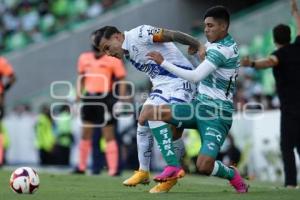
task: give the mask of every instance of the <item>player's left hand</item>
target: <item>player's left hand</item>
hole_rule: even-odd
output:
[[[162,65],[160,64],[164,61],[164,57],[161,55],[162,54],[156,51],[151,51],[153,52],[149,52],[146,56],[151,60],[155,61],[157,64]]]

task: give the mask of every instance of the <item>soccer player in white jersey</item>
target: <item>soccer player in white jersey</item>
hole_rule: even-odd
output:
[[[186,103],[192,100],[194,93],[193,87],[189,82],[182,79],[167,71],[153,61],[149,60],[145,55],[150,51],[160,51],[173,64],[179,68],[187,70],[192,70],[192,65],[171,41],[179,42],[190,46],[191,51],[199,49],[199,42],[192,37],[183,33],[154,27],[147,25],[143,25],[128,31],[122,33],[115,27],[106,26],[97,30],[91,35],[95,46],[100,50],[106,54],[120,58],[124,56],[132,63],[132,65],[140,71],[147,73],[153,85],[153,89],[149,97],[143,105],[160,105],[176,103]],[[138,124],[137,137],[138,155],[140,166],[133,176],[122,183],[127,186],[133,186],[143,183],[149,183],[149,168],[151,156],[151,150],[153,143],[153,139],[152,132],[159,146],[167,166],[162,173],[153,179],[160,183],[149,191],[152,193],[166,192],[177,183],[177,178],[184,176],[184,172],[181,167],[179,161],[184,151],[184,145],[181,138],[182,129],[176,130],[173,126],[174,134],[172,143],[172,137],[170,127],[167,123],[160,121],[148,121],[148,127],[144,124]],[[156,131],[164,128],[170,130],[164,133]],[[141,114],[147,112],[147,108],[143,107]],[[168,37],[168,41],[163,39]],[[170,39],[170,34],[173,37]]]
[[[232,124],[233,100],[233,94],[238,71],[240,64],[239,53],[237,45],[232,37],[228,34],[228,30],[230,21],[230,16],[226,8],[222,6],[217,6],[209,9],[204,16],[205,30],[205,34],[209,43],[207,43],[205,60],[193,71],[178,68],[168,61],[167,58],[156,51],[148,53],[149,58],[170,72],[186,80],[197,83],[198,95],[192,103],[186,104],[175,104],[159,106],[147,106],[153,109],[146,109],[150,112],[145,114],[139,118],[139,123],[144,123],[145,120],[162,120],[175,125],[181,124],[184,128],[193,127],[197,127],[201,136],[202,144],[197,161],[197,168],[201,174],[209,176],[215,176],[229,180],[232,186],[240,193],[246,193],[248,190],[248,186],[243,180],[236,168],[226,166],[220,161],[215,160],[226,137]],[[157,116],[153,116],[154,110],[159,110],[163,111]]]

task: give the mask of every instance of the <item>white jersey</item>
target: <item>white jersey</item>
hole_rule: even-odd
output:
[[[158,32],[161,29],[146,25],[142,25],[129,31],[124,31],[125,39],[121,47],[128,52],[126,57],[137,70],[144,72],[149,76],[154,88],[158,86],[168,84],[179,81],[179,80],[183,81],[183,79],[179,78],[173,74],[167,71],[153,61],[149,60],[145,55],[151,51],[159,51],[163,56],[167,60],[173,64],[179,67],[186,69],[192,69],[193,67],[191,63],[185,57],[175,45],[175,44],[171,42],[165,43],[157,43],[153,42],[153,34]]]

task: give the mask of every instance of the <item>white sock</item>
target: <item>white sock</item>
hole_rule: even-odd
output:
[[[173,140],[173,145],[176,156],[178,160],[178,161],[182,161],[183,157],[185,153],[185,148],[184,143],[182,139],[183,138],[180,138],[178,139],[174,141]]]
[[[138,123],[137,132],[137,145],[138,155],[139,165],[139,169],[146,171],[150,171],[150,165],[152,153],[153,141],[153,136],[152,136],[150,128],[147,126],[143,126],[139,124]]]
[[[219,166],[217,162],[215,160],[214,165],[214,167],[212,172],[211,175],[211,176],[215,176],[217,173],[219,169]]]

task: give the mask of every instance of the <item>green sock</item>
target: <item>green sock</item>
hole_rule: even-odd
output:
[[[157,122],[164,125],[156,127],[155,128],[151,128],[151,124],[154,122],[150,123],[149,121],[149,123],[151,130],[151,131],[157,142],[161,153],[168,166],[180,166],[180,165],[178,161],[173,147],[172,136],[172,131],[168,124],[161,122]]]
[[[211,175],[226,179],[231,180],[234,176],[234,170],[232,168],[228,167],[225,165],[220,161],[215,161],[214,167],[213,171]]]

